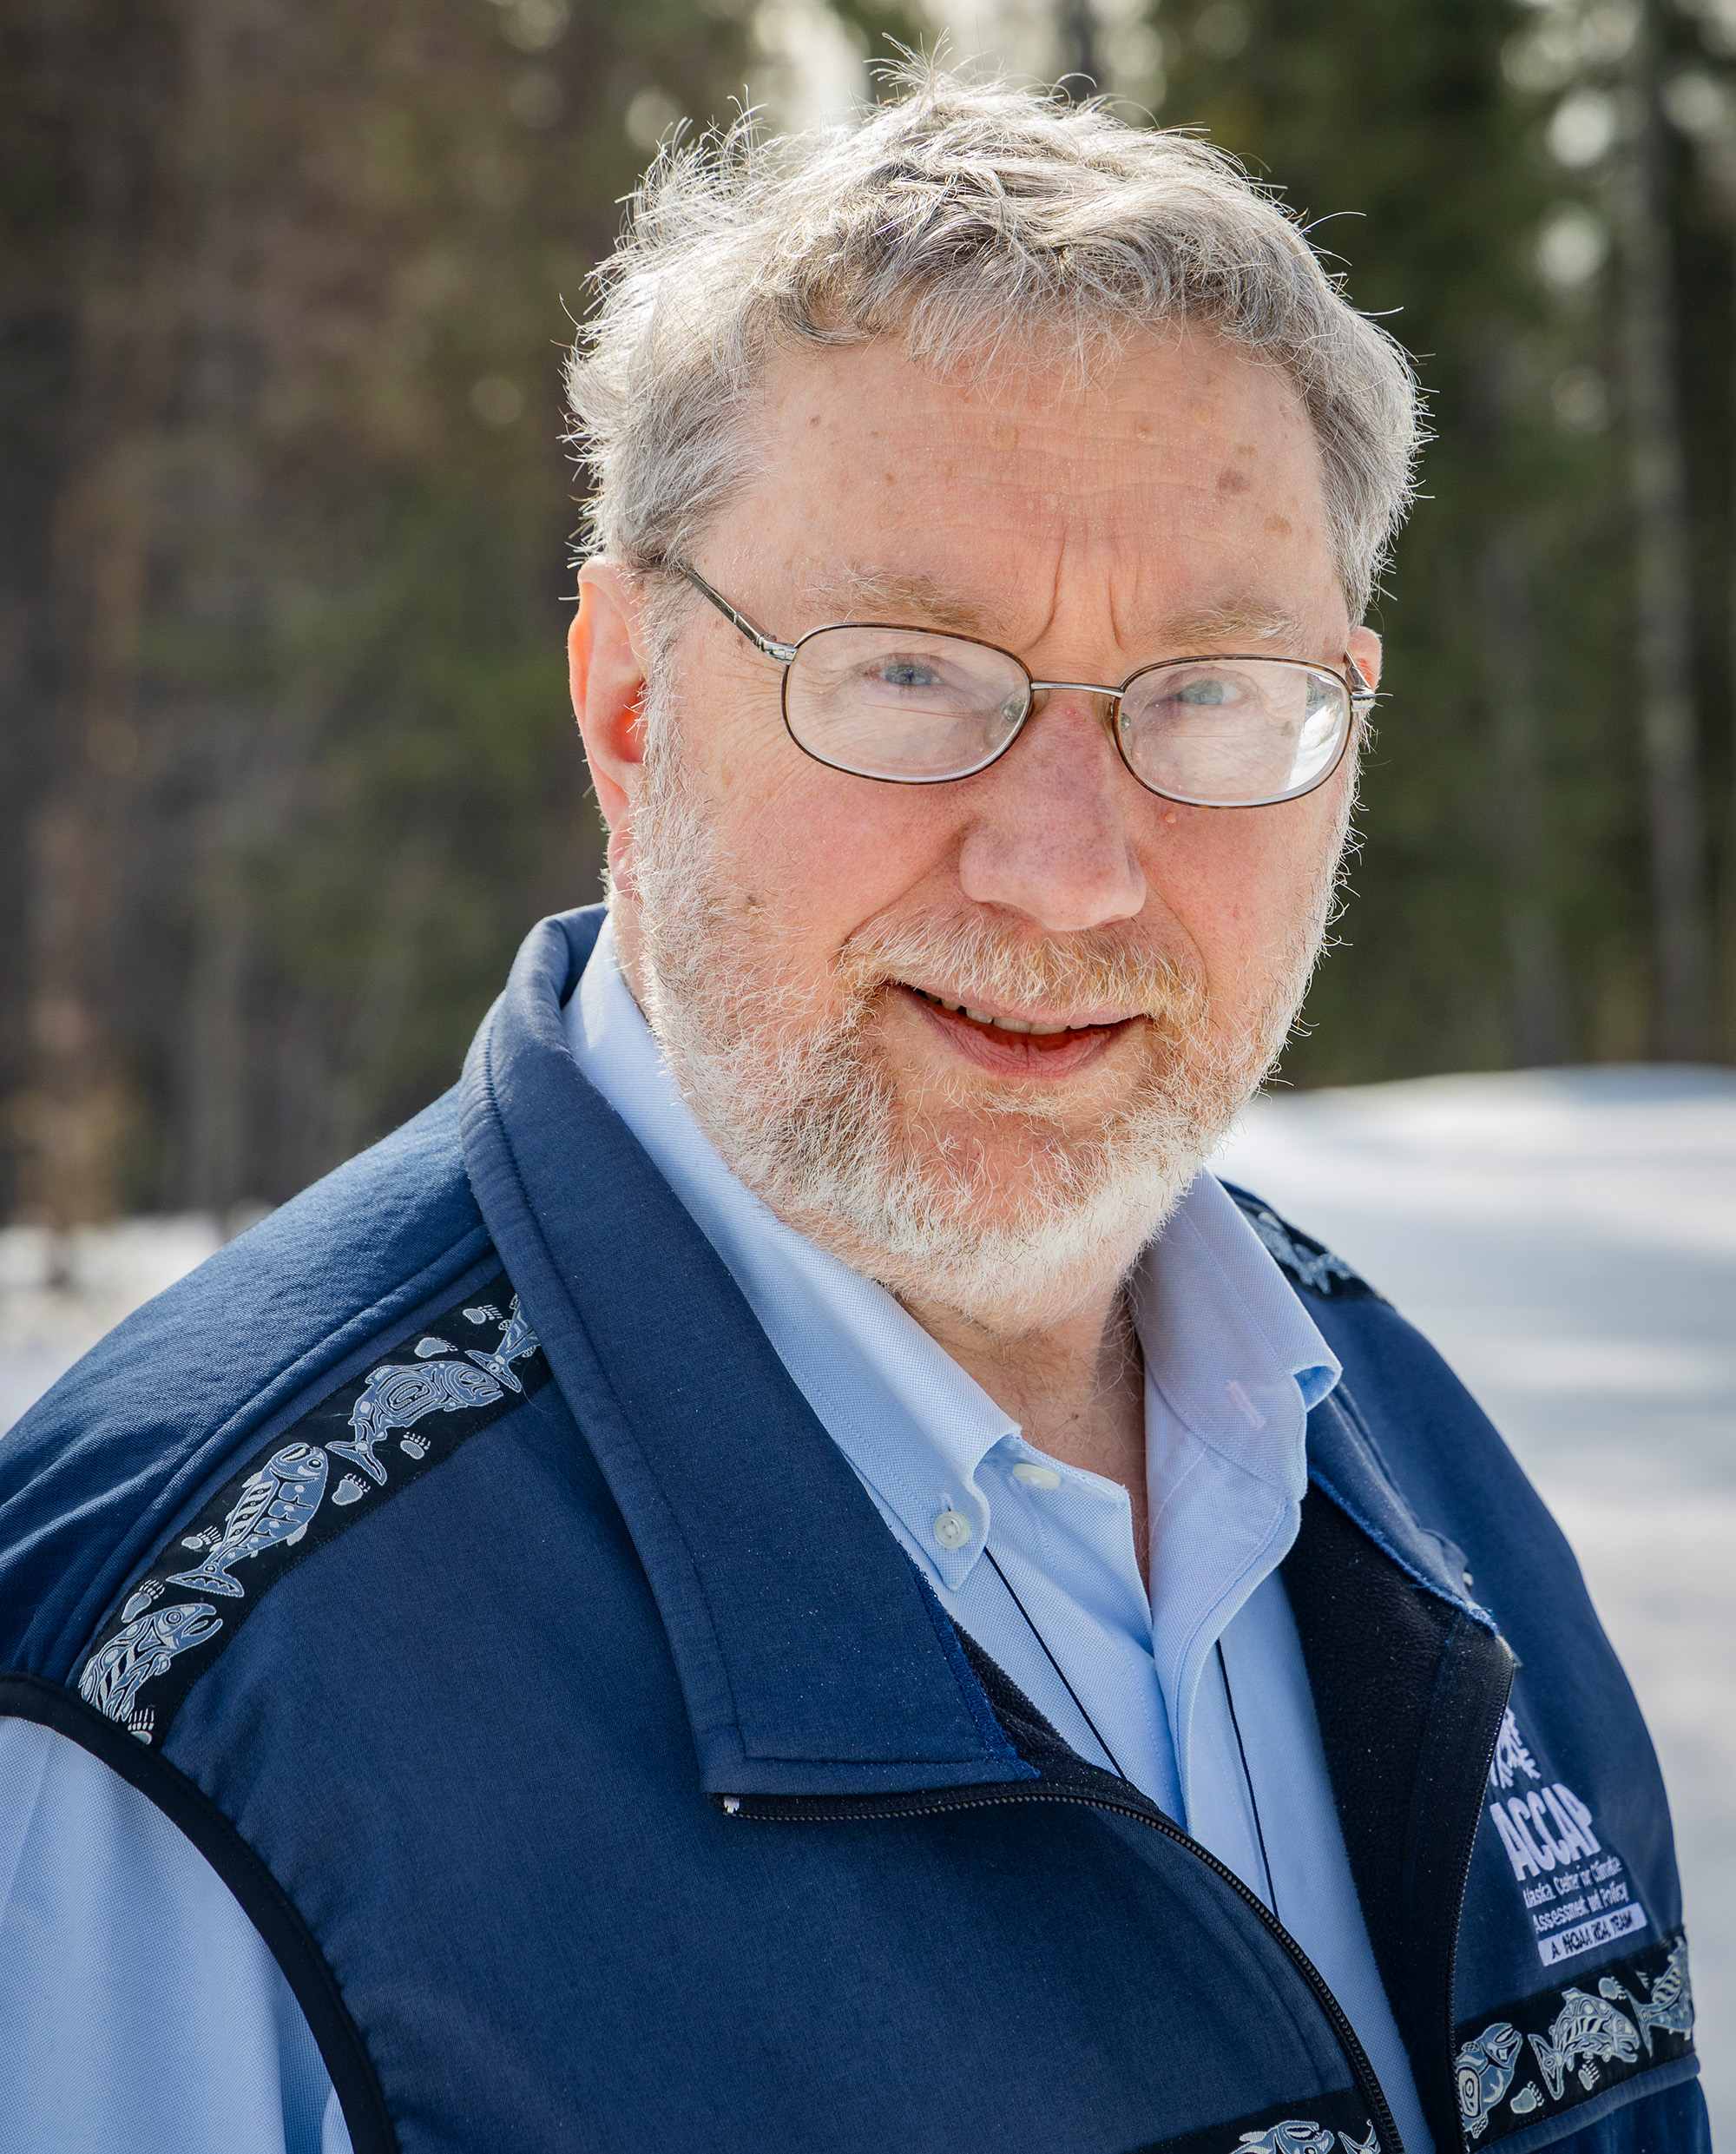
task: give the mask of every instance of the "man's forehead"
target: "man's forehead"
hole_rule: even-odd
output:
[[[1050,593],[1009,594],[1003,590],[974,590],[962,581],[925,570],[875,563],[846,561],[819,566],[801,580],[813,620],[884,622],[928,626],[1016,648],[1020,640],[1041,632],[1050,607]],[[1194,593],[1184,605],[1167,603],[1154,592],[1142,603],[1135,592],[1112,608],[1121,640],[1177,651],[1294,642],[1304,632],[1296,613],[1272,595],[1253,588],[1231,588],[1202,599]]]

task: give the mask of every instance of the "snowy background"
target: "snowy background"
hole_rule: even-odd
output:
[[[1646,1710],[1672,1800],[1685,1893],[1705,2081],[1717,2136],[1736,2147],[1736,1072],[1652,1068],[1437,1078],[1275,1097],[1258,1104],[1215,1164],[1345,1255],[1432,1338],[1511,1443],[1576,1549],[1597,1608]]]
[[[1256,1106],[1216,1164],[1345,1255],[1434,1339],[1510,1440],[1575,1546],[1601,1614],[1646,1708],[1674,1804],[1693,1954],[1701,2048],[1716,2131],[1736,2145],[1736,1072],[1636,1068],[1441,1078],[1274,1097]],[[219,1223],[199,1217],[139,1222],[73,1237],[57,1250],[30,1229],[0,1231],[0,1428],[3,1428],[105,1329],[219,1246]]]

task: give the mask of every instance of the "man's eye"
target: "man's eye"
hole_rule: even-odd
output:
[[[1171,700],[1182,706],[1196,708],[1223,708],[1244,700],[1240,685],[1231,677],[1221,675],[1203,675],[1179,685],[1173,692]]]
[[[924,688],[939,685],[941,677],[933,666],[919,659],[887,660],[878,670],[878,678],[880,683],[899,688]]]

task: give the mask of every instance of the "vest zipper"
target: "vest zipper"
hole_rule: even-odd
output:
[[[1009,1788],[1001,1793],[933,1798],[904,1804],[896,1796],[837,1810],[810,1808],[802,1797],[711,1796],[726,1815],[767,1821],[866,1821],[889,1817],[923,1816],[1017,1803],[1042,1802],[1072,1804],[1124,1816],[1160,1832],[1197,1858],[1253,1912],[1284,1949],[1309,1986],[1345,2054],[1370,2111],[1381,2154],[1404,2154],[1403,2143],[1382,2087],[1346,2014],[1326,1981],[1266,1904],[1230,1869],[1157,1809],[1072,1790]],[[1459,1897],[1462,1907],[1464,1882],[1462,1877]]]

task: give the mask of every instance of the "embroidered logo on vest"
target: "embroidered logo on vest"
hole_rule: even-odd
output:
[[[388,1360],[329,1394],[220,1489],[179,1539],[161,1554],[103,1629],[79,1676],[79,1696],[146,1743],[160,1741],[185,1694],[220,1655],[263,1593],[297,1563],[363,1515],[355,1506],[372,1495],[371,1509],[430,1470],[464,1441],[541,1388],[549,1373],[538,1340],[503,1273],[483,1291],[496,1297],[454,1306],[423,1333],[409,1361]],[[172,1586],[202,1597],[158,1604]],[[334,1460],[360,1468],[333,1480]],[[438,1415],[437,1431],[421,1426]]]
[[[1511,1867],[1530,1922],[1539,1957],[1545,1966],[1555,1965],[1600,1948],[1646,1927],[1646,1911],[1631,1894],[1621,1858],[1599,1841],[1590,1808],[1563,1782],[1546,1782],[1509,1708],[1503,1718],[1489,1775],[1493,1795],[1488,1812]]]
[[[1608,1965],[1597,1977],[1544,1993],[1511,2007],[1475,2032],[1462,2025],[1456,2067],[1461,2119],[1468,2140],[1499,2139],[1552,2111],[1569,2108],[1653,2064],[1667,2062],[1689,2053],[1694,2016],[1686,1936],[1679,1931],[1661,1947]]]

